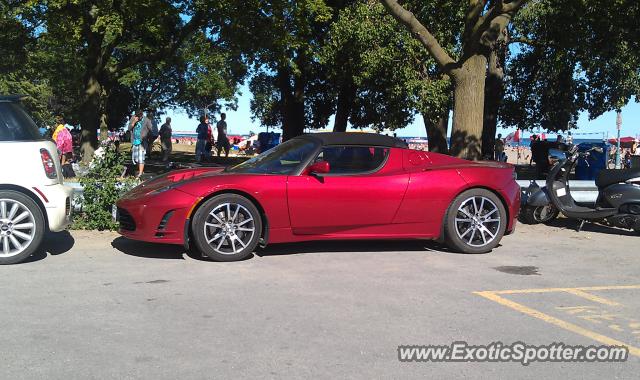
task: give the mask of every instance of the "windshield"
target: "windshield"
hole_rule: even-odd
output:
[[[0,102],[0,141],[32,141],[43,140],[43,139],[36,125],[30,117],[26,113],[19,104],[12,102]]]
[[[310,157],[315,151],[319,143],[309,140],[300,138],[296,138],[283,143],[253,158],[226,170],[227,172],[242,173],[275,174],[291,174],[299,165]]]

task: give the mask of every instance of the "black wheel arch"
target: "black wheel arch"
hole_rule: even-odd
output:
[[[191,232],[192,217],[205,202],[213,197],[225,194],[235,194],[244,197],[248,200],[258,209],[261,218],[262,226],[260,241],[259,245],[263,247],[268,244],[269,226],[268,218],[264,209],[258,200],[249,193],[235,189],[224,189],[209,194],[203,198],[199,199],[197,203],[193,208],[188,219],[185,221],[184,234],[185,248],[189,250],[189,241],[192,239]]]
[[[440,244],[444,243],[445,237],[444,231],[445,227],[445,219],[451,205],[456,198],[463,193],[467,191],[477,189],[481,189],[486,190],[494,194],[499,199],[503,206],[507,215],[507,220],[511,219],[510,218],[510,211],[507,203],[503,196],[498,192],[491,188],[484,186],[470,186],[472,187],[467,187],[456,193],[450,201],[449,206],[445,211],[445,213],[442,218],[442,220],[439,237],[435,240]]]

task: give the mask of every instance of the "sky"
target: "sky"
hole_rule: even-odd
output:
[[[261,127],[258,121],[251,121],[250,102],[252,95],[246,85],[241,88],[237,110],[221,110],[227,114],[228,135],[245,135],[252,131],[257,133],[266,131],[266,127]],[[571,131],[575,138],[601,138],[602,136],[612,138],[616,136],[616,111],[606,113],[594,120],[588,120],[588,113],[582,113],[578,120],[578,130]],[[640,104],[633,101],[622,109],[622,125],[621,136],[640,136]],[[195,118],[189,118],[184,112],[169,110],[167,116],[172,117],[172,125],[174,133],[195,131],[199,121]],[[426,137],[425,127],[422,118],[418,116],[411,125],[395,132],[401,137]],[[498,128],[498,133],[502,133],[503,137],[515,130]],[[582,133],[597,133],[594,135],[579,135]],[[328,128],[332,127],[334,119],[331,119]],[[525,137],[529,135],[529,131],[524,133]],[[213,115],[218,121],[219,115]],[[451,131],[451,125],[448,130]]]

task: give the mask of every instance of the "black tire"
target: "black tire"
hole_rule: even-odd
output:
[[[0,190],[0,265],[15,264],[23,261],[32,255],[40,246],[45,233],[45,221],[43,213],[39,206],[31,198],[24,194],[13,190]],[[17,218],[21,215],[28,211],[29,214],[26,220],[34,227],[23,229],[12,229],[19,224],[25,225],[25,219],[16,222]],[[31,239],[25,245],[25,240],[16,234],[29,235]],[[12,219],[9,218],[13,204],[17,207]],[[16,247],[14,241],[18,241],[22,248]],[[5,244],[7,244],[9,254],[5,253]],[[4,203],[4,216],[2,213],[2,203]],[[12,235],[15,240],[11,240]]]
[[[554,220],[558,217],[559,213],[558,209],[552,205],[546,206],[536,206],[526,205],[521,208],[520,218],[521,222],[532,225],[537,224],[544,223],[548,223]],[[550,207],[551,211],[547,210],[547,214],[543,216],[544,207]]]
[[[196,249],[213,260],[226,262],[246,259],[253,253],[261,237],[262,223],[260,212],[253,203],[246,198],[236,194],[222,194],[209,199],[200,206],[194,216],[191,229]],[[254,232],[248,232],[251,228]]]
[[[508,221],[505,208],[501,201],[495,194],[488,190],[476,188],[465,191],[456,197],[447,211],[444,222],[444,234],[446,246],[455,251],[470,254],[476,254],[489,252],[498,245],[505,232]],[[479,209],[479,213],[473,211],[472,208]],[[457,221],[456,218],[470,221]],[[483,227],[475,226],[481,222]],[[474,198],[477,205],[473,206]],[[496,218],[497,222],[491,221]],[[466,211],[461,211],[461,207]]]

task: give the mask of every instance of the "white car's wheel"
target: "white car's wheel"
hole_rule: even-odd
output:
[[[2,190],[0,193],[0,264],[14,264],[22,261],[34,253],[40,246],[44,233],[45,225],[43,213],[36,203],[29,197],[19,192],[8,190]]]

